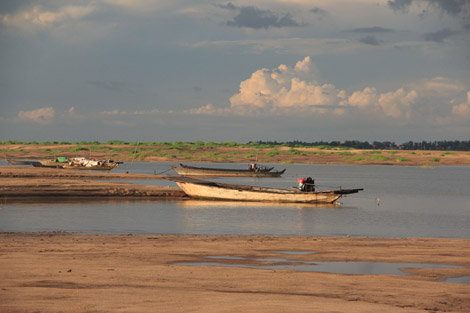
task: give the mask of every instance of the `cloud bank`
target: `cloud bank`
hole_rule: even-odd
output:
[[[220,5],[221,8],[230,10],[239,12],[238,13],[233,20],[227,22],[227,26],[239,27],[243,27],[257,29],[267,29],[271,27],[275,27],[279,28],[284,27],[298,27],[303,25],[297,22],[292,18],[291,14],[287,13],[283,15],[277,14],[269,10],[264,10],[257,8],[253,6],[236,6],[230,2],[225,5]]]
[[[365,116],[372,118],[392,119],[411,122],[419,120],[428,120],[429,122],[442,121],[444,117],[470,117],[469,92],[465,103],[455,99],[463,99],[466,87],[460,82],[442,77],[437,77],[419,82],[390,91],[380,92],[373,86],[350,92],[341,89],[330,83],[319,83],[319,72],[308,56],[291,67],[283,64],[274,69],[263,68],[254,72],[250,78],[241,82],[239,92],[229,98],[230,106],[219,108],[211,104],[196,109],[186,110],[187,114],[226,115],[237,115],[241,116],[260,115],[320,115],[339,116],[344,115]]]

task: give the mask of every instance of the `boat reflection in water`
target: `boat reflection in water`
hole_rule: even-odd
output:
[[[192,200],[185,200],[179,202],[180,206],[185,209],[202,209],[225,208],[284,208],[307,209],[337,209],[341,208],[341,204],[337,202],[333,203],[293,203],[271,202],[245,201],[231,201],[209,200],[199,200],[196,199]]]

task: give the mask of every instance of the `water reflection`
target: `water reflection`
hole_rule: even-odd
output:
[[[444,280],[442,282],[450,283],[465,284],[470,284],[470,276],[462,276],[458,277],[451,277]]]
[[[415,237],[470,238],[470,218],[468,186],[470,167],[450,167],[440,166],[432,170],[409,166],[365,166],[286,164],[286,174],[279,178],[221,178],[216,181],[249,185],[268,186],[288,189],[294,186],[298,177],[312,176],[321,185],[365,188],[364,192],[342,198],[342,204],[334,206],[302,204],[250,203],[193,200],[185,201],[167,201],[140,199],[60,199],[44,199],[14,203],[8,198],[0,198],[0,231],[75,231],[87,233],[156,234],[267,235],[334,236]],[[174,162],[133,162],[115,170],[152,174],[167,171]],[[129,181],[129,182],[170,186],[174,183],[164,180]],[[241,164],[217,164],[221,167],[239,167]],[[380,206],[377,206],[376,198],[380,198]]]
[[[417,268],[465,268],[462,266],[458,266],[443,264],[403,263],[367,262],[349,262],[333,261],[329,262],[321,261],[311,261],[299,260],[288,258],[250,258],[226,256],[208,256],[204,258],[212,260],[207,262],[191,262],[193,263],[183,262],[174,264],[192,266],[208,266],[231,267],[249,268],[258,269],[293,270],[297,271],[330,273],[341,274],[364,275],[370,274],[373,275],[409,275],[404,269]],[[242,261],[237,263],[232,261]],[[215,263],[213,260],[219,260]],[[226,260],[231,262],[223,262]]]
[[[261,208],[268,208],[272,207],[279,208],[286,208],[293,209],[291,208],[302,209],[336,209],[341,208],[341,204],[319,204],[297,203],[280,203],[272,202],[266,203],[266,202],[234,201],[203,200],[185,200],[180,202],[181,206],[186,209],[197,209],[220,208],[254,208],[252,209]]]

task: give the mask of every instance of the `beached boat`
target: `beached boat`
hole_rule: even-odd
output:
[[[35,167],[58,168],[78,170],[99,170],[104,171],[119,167],[119,164],[122,164],[124,162],[116,162],[112,160],[89,160],[82,157],[69,159],[65,157],[57,157],[56,159],[50,160],[40,160],[32,164]]]
[[[364,189],[344,189],[317,191],[302,191],[296,188],[291,190],[285,189],[261,187],[253,186],[228,184],[208,181],[187,177],[169,177],[168,179],[175,182],[185,193],[191,197],[205,199],[244,201],[281,202],[304,203],[333,203],[344,195],[356,193]]]
[[[89,160],[85,158],[74,158],[71,160],[63,166],[64,169],[83,170],[99,170],[103,171],[108,170],[119,167],[120,162],[116,162],[112,160]]]
[[[38,162],[39,161],[31,160],[22,160],[6,159],[7,162],[12,165],[33,165],[33,164]]]
[[[179,167],[171,166],[174,171],[180,175],[187,176],[213,176],[236,177],[280,177],[285,171],[285,169],[280,171],[272,171],[273,167],[260,167],[253,164],[250,167],[250,169],[242,170],[244,169],[234,169],[218,168],[196,167],[185,165],[180,163]]]
[[[38,160],[36,163],[32,164],[35,167],[57,168],[63,168],[68,162],[69,161],[67,157],[57,157],[57,158],[49,160]]]
[[[65,165],[61,168],[65,169],[78,170],[93,170],[104,171],[111,170],[116,167],[114,166],[108,166],[104,165],[96,166],[91,166],[87,167],[78,165]]]

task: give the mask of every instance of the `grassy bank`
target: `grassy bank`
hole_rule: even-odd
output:
[[[381,150],[356,149],[323,145],[317,146],[302,146],[274,145],[253,143],[243,144],[232,142],[225,143],[205,142],[172,142],[130,143],[119,141],[109,141],[105,143],[84,141],[72,143],[64,142],[47,142],[41,143],[19,142],[3,142],[0,146],[0,153],[4,158],[25,159],[50,159],[58,156],[100,158],[113,159],[126,162],[139,161],[156,162],[160,161],[181,162],[226,162],[249,163],[249,162],[291,164],[342,164],[383,165],[423,165],[427,166],[444,165],[470,165],[470,152],[466,151]]]

